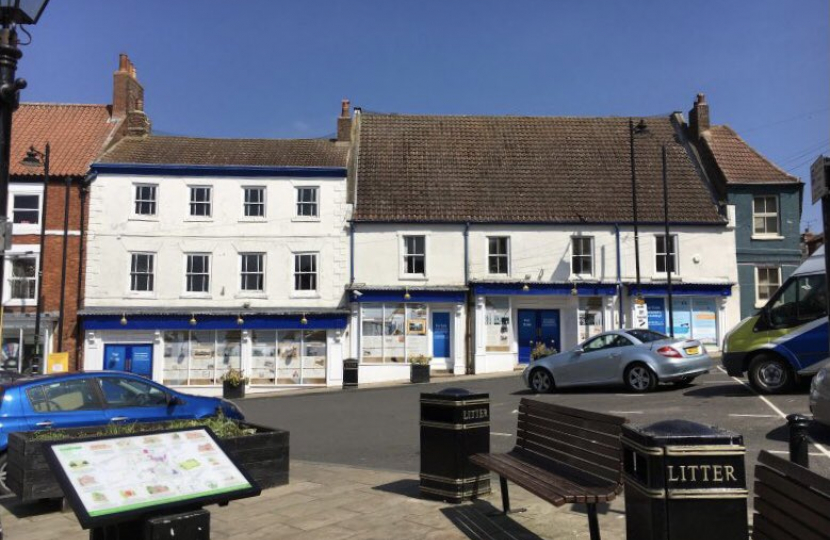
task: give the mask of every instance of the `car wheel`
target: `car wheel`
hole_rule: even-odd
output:
[[[789,366],[781,359],[770,355],[762,354],[757,357],[751,362],[748,375],[749,381],[752,387],[760,393],[777,394],[783,393],[789,390],[793,383],[793,377]]]
[[[633,392],[640,393],[648,392],[654,389],[657,385],[657,377],[647,365],[640,363],[636,363],[627,367],[624,374],[624,383],[628,390]]]
[[[0,496],[8,495],[12,493],[7,484],[8,472],[8,453],[3,453],[0,457]]]
[[[547,370],[541,368],[537,368],[530,373],[530,385],[532,390],[536,393],[541,394],[550,392],[555,388],[553,378]]]

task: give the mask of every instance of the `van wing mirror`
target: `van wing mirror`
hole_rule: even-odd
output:
[[[584,349],[580,346],[578,346],[572,351],[576,354],[580,354],[584,353]]]
[[[183,400],[177,396],[171,394],[167,394],[167,403],[168,407],[171,407],[184,404]]]

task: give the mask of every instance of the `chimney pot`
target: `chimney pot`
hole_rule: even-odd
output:
[[[341,103],[341,114],[337,121],[337,141],[344,142],[349,142],[351,138],[352,121],[350,111],[350,101],[347,99],[343,99]]]
[[[710,123],[709,106],[703,93],[698,93],[694,104],[692,108],[689,112],[689,126],[692,137],[696,140],[701,138],[702,134],[706,131],[710,129]]]
[[[119,56],[119,67],[118,72],[127,72],[131,63],[127,54],[121,53]]]
[[[350,117],[350,103],[349,99],[343,99],[341,105],[341,118],[346,118]]]

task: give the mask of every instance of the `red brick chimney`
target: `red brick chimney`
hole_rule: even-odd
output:
[[[349,142],[351,139],[351,132],[352,122],[350,110],[350,101],[347,99],[343,99],[341,103],[341,114],[337,121],[337,142]]]
[[[150,122],[144,111],[144,89],[137,80],[135,67],[127,55],[122,53],[119,57],[119,69],[114,73],[113,81],[112,117],[116,120],[124,120],[125,135],[140,136],[149,134],[151,129]]]
[[[696,100],[692,108],[689,112],[689,126],[691,133],[693,139],[699,139],[704,131],[709,130],[710,126],[709,106],[703,93],[698,93]]]

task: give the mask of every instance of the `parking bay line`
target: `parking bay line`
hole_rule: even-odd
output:
[[[773,450],[768,450],[766,451],[772,454],[785,455],[789,455],[790,453],[789,451]],[[817,452],[809,452],[810,457],[811,456],[822,457],[825,455],[824,454]]]
[[[613,411],[608,411],[609,413],[614,414],[644,414],[643,411],[615,411],[611,410]]]
[[[763,418],[778,418],[778,416],[776,415],[764,414],[729,414],[730,417],[740,417]]]
[[[501,436],[508,437],[512,437],[513,435],[508,433],[492,432],[490,432],[490,435],[495,436]]]
[[[765,403],[782,418],[786,420],[786,416],[780,409],[764,396],[759,394],[747,383],[736,377],[730,377],[751,391]],[[809,437],[808,439],[821,453],[825,457],[830,458],[830,451],[821,444]],[[717,366],[721,372],[726,373],[722,366]]]

